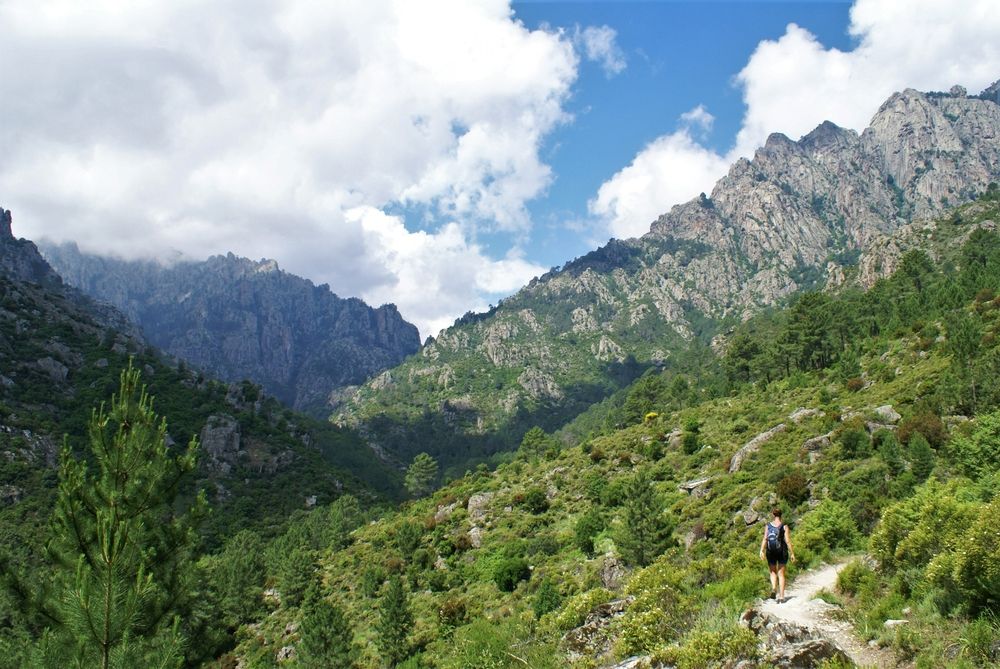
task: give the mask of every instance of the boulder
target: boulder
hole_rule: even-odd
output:
[[[824,417],[826,413],[821,410],[813,408],[807,408],[799,407],[788,416],[788,419],[794,423],[798,424],[809,418],[816,417]]]
[[[781,423],[756,436],[741,447],[733,456],[730,462],[729,472],[734,473],[740,470],[745,459],[758,450],[765,443],[781,432],[785,431],[788,427],[783,423]]]
[[[679,490],[687,493],[695,497],[700,498],[705,497],[708,493],[708,485],[711,481],[713,477],[707,477],[705,478],[697,479],[681,483],[678,487]]]
[[[602,562],[600,573],[602,584],[605,588],[611,591],[616,591],[622,586],[626,573],[626,568],[616,557],[610,555]]]
[[[285,646],[280,648],[277,654],[276,658],[278,662],[283,662],[293,660],[295,657],[295,648],[292,646]]]
[[[622,616],[630,604],[634,601],[634,596],[602,604],[597,606],[588,613],[583,624],[566,633],[561,640],[567,651],[568,659],[572,662],[585,658],[595,659],[607,656],[611,653],[613,645],[613,639],[609,628],[614,620]]]
[[[482,544],[483,532],[481,528],[477,526],[474,526],[469,530],[468,535],[472,548],[480,548]]]
[[[884,423],[895,424],[899,422],[901,418],[901,415],[893,409],[892,405],[883,405],[874,409],[874,414]]]
[[[485,519],[487,507],[494,496],[493,492],[485,492],[472,495],[469,499],[467,508],[470,521],[474,523]]]

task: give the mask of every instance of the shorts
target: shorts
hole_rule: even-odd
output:
[[[789,554],[787,549],[782,549],[775,551],[769,549],[766,553],[766,558],[769,566],[786,566],[789,559]]]

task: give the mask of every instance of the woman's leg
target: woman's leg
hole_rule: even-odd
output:
[[[777,568],[777,574],[779,585],[779,601],[783,601],[785,597],[786,564],[779,564]]]
[[[772,594],[776,596],[778,588],[778,565],[769,563],[769,575],[771,584],[771,588]]]

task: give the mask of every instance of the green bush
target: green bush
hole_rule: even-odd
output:
[[[548,503],[545,492],[539,488],[532,488],[524,494],[523,498],[521,503],[525,509],[531,513],[536,514],[544,513],[548,508]]]
[[[582,624],[590,611],[595,607],[612,599],[611,593],[603,588],[596,588],[576,595],[567,600],[563,606],[549,618],[549,625],[559,631],[564,631],[572,629]]]
[[[939,448],[947,442],[948,438],[947,429],[939,416],[931,412],[925,411],[906,418],[900,423],[897,433],[897,437],[902,444],[908,444],[915,434],[921,434],[933,448]]]
[[[841,502],[825,499],[817,507],[804,516],[792,538],[793,546],[798,547],[805,562],[825,559],[830,553],[838,549],[851,549],[857,546],[859,538],[857,527],[848,507]]]
[[[870,449],[871,441],[866,431],[862,428],[850,428],[843,431],[840,436],[840,440],[845,456],[849,458],[858,458],[867,457],[871,453]]]
[[[867,564],[860,560],[853,560],[844,567],[838,575],[837,584],[837,590],[842,593],[855,596],[863,592],[873,592],[877,586],[878,582],[876,574]]]
[[[793,506],[797,506],[809,498],[808,482],[801,472],[795,471],[785,476],[778,482],[776,490],[779,497]]]
[[[584,554],[589,556],[594,553],[594,538],[603,530],[605,525],[603,517],[597,509],[591,509],[579,518],[574,527],[574,538],[575,544]]]
[[[550,578],[544,578],[535,595],[533,602],[533,609],[536,619],[540,619],[544,615],[559,608],[562,601],[562,597],[554,581]]]
[[[533,639],[528,630],[512,619],[497,621],[481,619],[456,630],[448,646],[447,653],[436,666],[444,669],[522,669],[526,666],[538,669],[557,669],[559,656],[554,647]]]
[[[758,655],[757,637],[752,631],[734,623],[721,630],[696,630],[687,635],[680,644],[654,653],[653,660],[680,669],[702,669],[706,667],[727,666],[737,660],[756,660]]]
[[[517,586],[519,582],[529,580],[531,572],[527,561],[522,558],[514,557],[500,559],[495,568],[493,574],[493,579],[498,588],[502,591],[507,592],[512,592]]]
[[[947,449],[949,455],[963,472],[971,478],[977,478],[987,476],[1000,470],[1000,410],[977,417],[974,431],[968,436],[958,436],[949,443]]]

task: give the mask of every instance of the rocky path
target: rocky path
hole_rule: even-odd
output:
[[[898,666],[890,651],[872,647],[856,636],[849,623],[834,618],[832,613],[839,608],[815,597],[822,590],[834,591],[839,572],[847,563],[827,565],[800,575],[786,589],[786,600],[780,604],[775,600],[766,600],[758,607],[760,611],[776,620],[803,627],[832,642],[847,654],[858,667],[873,667],[877,669],[886,669]]]

